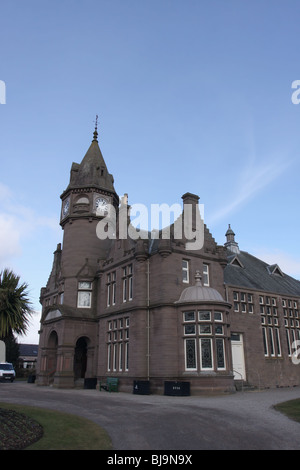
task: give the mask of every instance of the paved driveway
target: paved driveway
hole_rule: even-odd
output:
[[[17,381],[13,383],[0,383],[0,401],[35,406],[67,412],[88,418],[106,429],[112,438],[114,450],[210,450],[283,449],[287,450],[300,449],[300,424],[290,420],[272,408],[273,404],[300,397],[300,387],[252,392],[240,392],[230,395],[210,397],[176,397],[153,395],[136,395],[124,393],[111,393],[95,390],[65,390],[48,387],[39,387],[35,385]]]

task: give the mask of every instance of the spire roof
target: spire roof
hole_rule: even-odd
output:
[[[95,129],[93,133],[93,139],[83,159],[80,164],[73,163],[71,171],[71,177],[68,189],[80,187],[98,187],[101,189],[115,192],[113,176],[108,171],[98,143],[98,116],[97,114],[95,124]]]
[[[230,225],[229,223],[228,229],[225,235],[227,240],[225,244],[225,247],[230,250],[230,251],[238,254],[240,252],[238,243],[235,240],[235,234]]]

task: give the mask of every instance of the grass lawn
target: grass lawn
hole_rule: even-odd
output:
[[[290,418],[298,422],[300,422],[300,399],[295,399],[286,402],[280,403],[274,406],[275,409],[281,412]]]
[[[27,447],[28,450],[112,450],[112,445],[111,440],[106,431],[92,421],[70,414],[34,407],[4,403],[0,403],[0,409],[7,410],[11,410],[23,414],[39,423],[43,428],[43,436],[36,442]],[[13,440],[14,431],[14,427],[11,425],[11,435]],[[0,433],[0,446],[1,444],[1,431]],[[9,433],[9,428],[6,432]]]

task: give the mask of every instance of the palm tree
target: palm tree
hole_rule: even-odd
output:
[[[29,325],[29,319],[32,314],[31,305],[28,296],[28,285],[25,283],[19,284],[20,280],[20,277],[16,275],[11,270],[5,269],[0,274],[0,339],[5,339],[9,337],[14,333],[19,334],[25,334]]]

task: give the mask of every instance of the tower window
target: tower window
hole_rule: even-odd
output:
[[[92,288],[92,282],[90,282],[82,281],[78,283],[78,297],[77,306],[80,308],[91,308]]]

